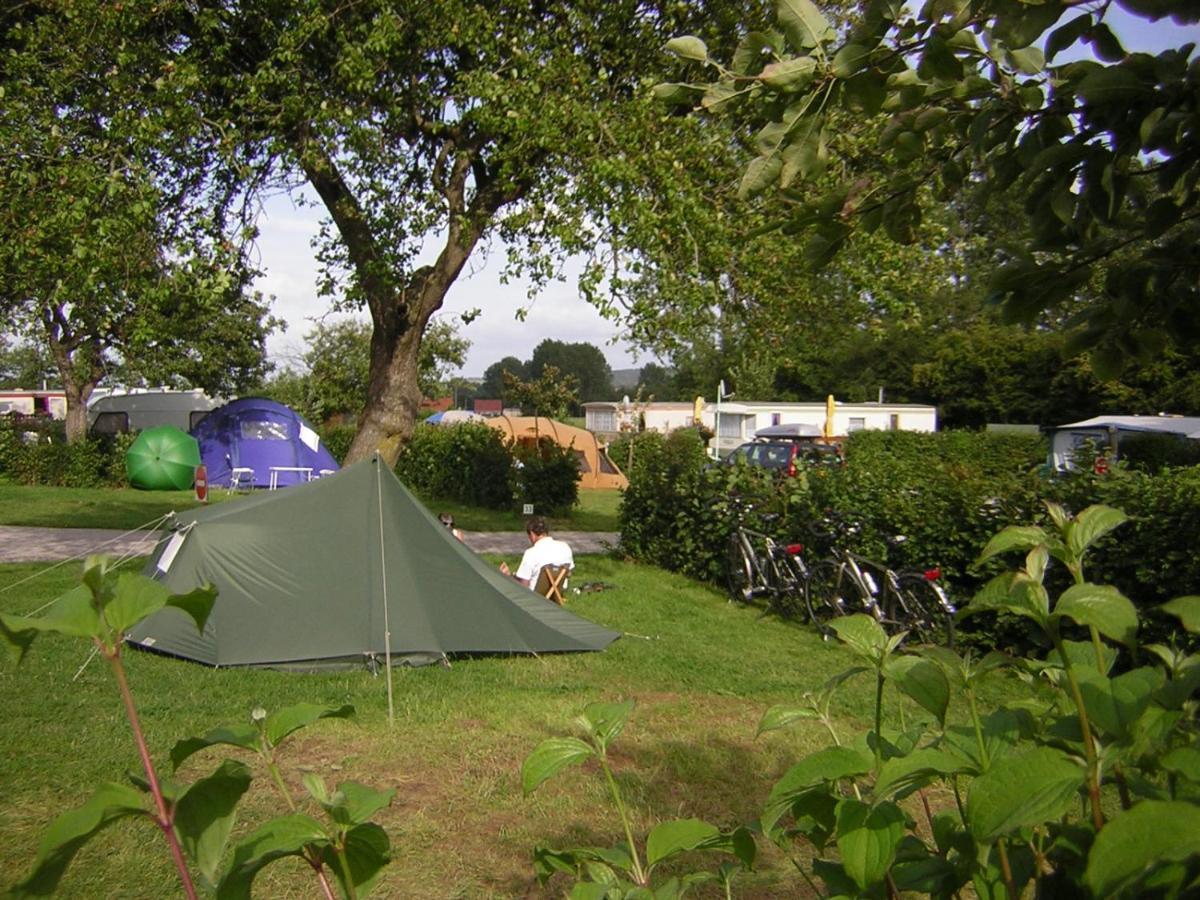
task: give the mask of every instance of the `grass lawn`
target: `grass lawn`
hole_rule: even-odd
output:
[[[0,480],[0,525],[104,528],[129,530],[147,526],[169,512],[190,509],[199,505],[192,491],[142,491],[133,489],[69,488],[14,485]],[[550,519],[551,529],[587,531],[618,531],[617,512],[622,494],[616,490],[581,490],[579,502],[569,515]],[[421,498],[433,512],[452,512],[460,529],[475,531],[522,531],[524,518],[519,510],[497,511],[468,507],[427,498]],[[210,503],[235,502],[241,496],[219,488],[209,491]]]
[[[656,569],[597,556],[580,556],[575,582],[602,581],[611,588],[570,598],[571,610],[627,634],[603,653],[477,659],[395,672],[396,722],[388,724],[385,679],[360,671],[305,676],[262,670],[216,670],[127,649],[129,675],[152,749],[162,764],[175,740],[245,717],[259,703],[270,710],[302,701],[356,706],[355,720],[318,722],[284,749],[283,765],[297,793],[303,773],[316,772],[332,785],[346,778],[398,790],[392,805],[376,817],[391,837],[393,858],[373,896],[412,898],[544,896],[533,876],[531,853],[538,842],[551,846],[612,845],[622,833],[597,771],[588,765],[562,774],[525,799],[518,784],[521,761],[543,738],[572,734],[572,720],[588,702],[634,698],[638,704],[626,732],[614,743],[612,761],[642,837],[657,820],[694,816],[725,826],[756,820],[773,783],[801,753],[826,745],[827,735],[815,722],[794,732],[754,736],[759,717],[774,703],[795,701],[850,664],[849,655],[799,625],[759,617],[757,610],[733,606],[712,589]],[[0,739],[0,891],[26,870],[44,828],[57,812],[83,802],[93,785],[137,768],[137,758],[107,665],[89,658],[86,644],[51,635],[38,640],[22,667],[0,666],[5,713]],[[166,897],[179,892],[162,840],[149,825],[121,823],[111,826],[80,853],[61,884],[63,897]],[[74,584],[75,574],[59,569],[7,590],[43,567],[0,565],[0,611],[27,614]],[[807,896],[807,887],[778,850],[762,844],[759,870],[740,879],[740,897]],[[862,740],[872,709],[872,686],[860,676],[834,702],[840,735],[844,741]],[[256,896],[315,896],[315,883],[291,861],[277,863],[260,876]],[[283,809],[258,766],[235,835]],[[188,780],[210,772],[226,754],[212,749],[189,760],[180,776]],[[561,896],[565,883],[555,881],[544,895]]]

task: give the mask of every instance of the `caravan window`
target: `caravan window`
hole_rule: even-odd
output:
[[[267,420],[240,420],[240,435],[243,440],[288,440],[288,428],[286,422]]]
[[[92,428],[93,432],[97,434],[117,434],[128,433],[130,429],[128,413],[122,412],[102,412],[97,416]]]

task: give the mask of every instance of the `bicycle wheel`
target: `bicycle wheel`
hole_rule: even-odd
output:
[[[833,560],[823,560],[810,569],[804,588],[804,600],[808,615],[812,623],[824,635],[830,634],[829,621],[847,613],[846,592],[850,589],[849,580],[843,565]]]
[[[770,551],[768,564],[771,587],[769,598],[769,609],[782,618],[791,619],[805,615],[806,609],[803,597],[804,581],[800,568],[784,547],[773,546]]]
[[[750,604],[754,595],[754,589],[758,576],[757,562],[736,532],[729,540],[727,549],[726,570],[727,587],[732,600],[742,604]]]
[[[953,648],[954,642],[954,608],[940,587],[918,574],[907,574],[900,577],[900,600],[906,610],[909,628],[921,643],[938,644]]]

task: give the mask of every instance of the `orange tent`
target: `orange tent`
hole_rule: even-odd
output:
[[[509,440],[527,446],[533,446],[539,438],[549,438],[561,446],[571,448],[576,455],[580,470],[580,489],[628,488],[628,479],[607,455],[605,449],[592,432],[543,417],[514,417],[502,415],[487,418],[487,424],[501,431]]]

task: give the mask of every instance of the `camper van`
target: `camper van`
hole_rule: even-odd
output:
[[[162,425],[171,425],[188,432],[211,410],[220,405],[220,401],[214,400],[198,390],[188,391],[149,391],[107,396],[92,402],[88,410],[89,431],[94,434],[115,434],[141,430]]]

